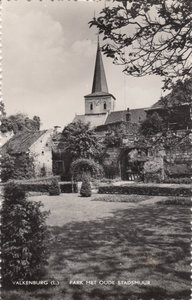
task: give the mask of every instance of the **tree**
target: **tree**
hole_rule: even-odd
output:
[[[141,123],[140,132],[142,135],[147,136],[151,136],[156,134],[160,132],[163,132],[165,128],[165,125],[162,119],[157,112],[154,112],[153,114],[148,117]]]
[[[103,34],[103,39],[105,43],[102,48],[103,52],[109,57],[113,58],[113,62],[124,66],[123,73],[137,77],[154,74],[164,77],[164,89],[172,88],[172,83],[178,79],[183,80],[190,76],[192,64],[191,55],[191,0],[124,0],[115,0],[115,6],[111,7],[105,7],[101,12],[99,17],[94,19],[90,22],[90,26],[96,26],[99,30],[99,34]]]
[[[102,147],[98,137],[95,132],[94,130],[90,130],[90,126],[88,122],[88,124],[84,124],[83,122],[79,121],[71,123],[65,127],[62,134],[65,141],[65,151],[70,154],[68,155],[70,156],[72,161],[73,161],[78,158],[87,158],[98,159],[101,153],[101,151]]]
[[[190,103],[191,105],[192,101],[192,77],[188,78],[190,79],[183,80],[185,81],[183,82],[180,80],[178,80],[176,84],[173,85],[173,88],[171,92],[166,96],[161,98],[161,102],[164,107],[168,109],[173,108],[182,104]]]
[[[108,147],[118,146],[122,146],[123,140],[125,137],[126,139],[127,134],[129,131],[129,130],[124,124],[120,124],[117,128],[111,129],[107,131],[104,140],[104,144]]]
[[[1,118],[6,115],[5,108],[5,106],[2,100],[0,100],[0,118]]]
[[[10,132],[8,131],[13,131],[14,133],[15,134],[20,131],[27,130],[34,131],[38,131],[40,128],[40,119],[38,116],[34,116],[33,119],[31,119],[24,114],[19,113],[15,115],[11,115],[7,117],[5,116],[3,116],[1,120],[0,131],[3,133]]]
[[[2,155],[0,159],[1,167],[1,181],[4,182],[9,181],[7,180],[12,179],[14,178],[15,166],[15,158],[6,153],[7,154]]]
[[[34,163],[34,159],[33,156],[28,156],[28,155],[24,153],[18,156],[14,156],[9,154],[9,150],[8,153],[3,154],[0,159],[1,169],[1,176],[0,176],[2,181],[5,182],[12,179],[27,179],[35,177]]]
[[[42,205],[40,202],[26,201],[26,194],[22,187],[14,182],[10,182],[4,186],[4,200],[2,205],[1,214],[2,227],[1,228],[2,256],[1,254],[2,278],[3,286],[10,286],[14,280],[37,280],[42,278],[43,269],[47,261],[47,245],[48,230],[45,221],[48,215],[48,212],[41,212],[40,208]]]

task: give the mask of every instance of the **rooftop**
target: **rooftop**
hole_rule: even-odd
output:
[[[44,134],[48,131],[47,130],[44,130],[40,131],[33,131],[35,132],[29,131],[23,131],[14,135],[11,139],[2,146],[1,150],[2,152],[6,152],[8,149],[12,154],[16,154],[23,153],[27,152],[32,145]]]
[[[128,120],[132,123],[138,123],[143,121],[146,117],[145,109],[143,108],[139,108],[141,109],[133,109],[129,110],[115,111],[110,113],[107,118],[105,124],[109,124],[121,121],[127,121],[127,115],[130,114],[130,119]]]

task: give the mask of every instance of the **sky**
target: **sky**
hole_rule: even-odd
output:
[[[3,53],[3,100],[7,114],[23,113],[31,117],[37,115],[41,118],[42,129],[58,126],[62,128],[72,121],[76,114],[84,114],[84,96],[91,92],[97,45],[97,28],[89,28],[88,22],[104,8],[104,0],[99,1],[37,0],[23,0],[15,1],[3,1],[2,13]],[[158,101],[161,95],[162,82],[160,77],[154,76],[139,78],[128,76],[122,73],[123,67],[114,65],[111,59],[103,56],[103,59],[109,91],[116,97],[116,110],[148,107]],[[112,5],[112,1],[108,1],[108,5]],[[99,42],[102,46],[102,38]]]

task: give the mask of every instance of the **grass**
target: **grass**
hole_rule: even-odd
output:
[[[54,278],[61,283],[58,287],[43,288],[29,291],[23,289],[19,295],[19,291],[10,291],[2,295],[4,300],[33,300],[37,299],[42,300],[130,300],[149,300],[153,298],[156,300],[166,300],[177,299],[190,300],[190,294],[190,209],[185,206],[169,205],[157,205],[153,204],[147,205],[142,205],[138,203],[138,205],[114,212],[114,215],[106,218],[81,222],[74,222],[68,223],[63,226],[54,226],[50,227],[51,232],[49,265],[48,270],[48,277]],[[150,281],[151,285],[117,285],[118,280],[125,281],[135,280],[140,281]],[[78,285],[71,285],[69,280],[76,281],[74,280],[93,281],[88,284]],[[101,281],[115,281],[115,285],[102,285],[98,283]],[[61,214],[65,217],[65,212],[61,210]],[[117,201],[119,201],[119,195],[116,195]],[[103,195],[105,199],[109,195]],[[92,284],[95,280],[97,284]],[[16,293],[12,297],[11,293]]]
[[[140,195],[133,194],[131,195],[124,195],[106,194],[108,195],[103,195],[99,197],[93,198],[92,201],[96,201],[113,202],[121,202],[136,203],[153,198],[152,196]]]

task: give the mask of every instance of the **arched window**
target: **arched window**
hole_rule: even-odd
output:
[[[90,106],[90,110],[93,110],[93,104],[91,102]]]
[[[104,109],[108,108],[107,107],[106,102],[104,102]]]

